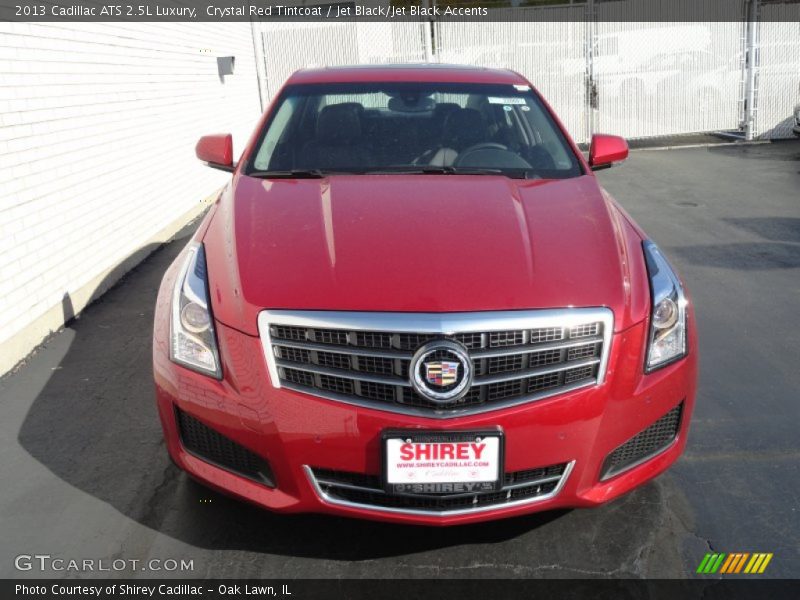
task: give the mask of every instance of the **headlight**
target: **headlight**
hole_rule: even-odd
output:
[[[219,379],[221,378],[221,368],[210,306],[208,289],[204,248],[202,244],[195,243],[190,246],[186,259],[177,278],[172,301],[170,358],[175,362],[192,369]]]
[[[686,342],[686,307],[687,303],[680,281],[656,245],[646,240],[643,245],[646,263],[650,281],[652,305],[651,321],[645,370],[647,372],[653,371],[685,356],[687,351]]]

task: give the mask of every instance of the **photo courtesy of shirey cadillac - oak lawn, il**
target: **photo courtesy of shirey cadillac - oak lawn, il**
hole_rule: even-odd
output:
[[[278,512],[317,512],[397,522],[448,525],[502,518],[556,508],[596,506],[620,496],[663,472],[679,457],[686,443],[697,378],[696,326],[687,290],[660,250],[600,186],[592,172],[627,158],[627,142],[611,135],[595,135],[586,161],[546,102],[524,78],[511,71],[464,67],[399,65],[302,70],[292,76],[266,112],[236,165],[230,135],[210,135],[199,140],[196,155],[210,166],[232,172],[232,178],[162,282],[156,309],[153,348],[158,407],[171,458],[194,478],[215,489]]]

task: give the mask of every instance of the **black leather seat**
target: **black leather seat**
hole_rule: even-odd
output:
[[[459,151],[478,143],[489,141],[486,121],[484,116],[479,110],[466,108],[448,114],[444,123],[443,140],[445,145]]]
[[[425,162],[433,166],[451,166],[460,152],[467,148],[476,144],[489,141],[488,136],[488,130],[485,118],[480,111],[473,109],[461,109],[450,113],[445,119],[442,137],[442,147],[432,154],[431,160]]]
[[[437,145],[441,143],[444,126],[446,120],[449,115],[460,110],[459,104],[453,103],[440,103],[435,106],[431,119],[429,127],[426,128],[425,135],[425,143]]]
[[[343,169],[365,167],[368,163],[370,154],[362,138],[361,117],[364,109],[360,103],[342,103],[324,107],[319,114],[316,126],[315,138],[305,143],[299,158],[300,168]]]

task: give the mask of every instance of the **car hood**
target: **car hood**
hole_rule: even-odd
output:
[[[410,175],[338,176],[323,179],[267,180],[237,175],[222,196],[205,238],[212,303],[217,320],[248,333],[257,334],[257,313],[263,309],[297,309],[436,312],[608,306],[615,312],[615,329],[619,330],[643,318],[642,310],[631,311],[631,248],[639,247],[636,235],[591,175],[565,180],[518,180],[500,176]],[[642,263],[640,248],[635,263]]]

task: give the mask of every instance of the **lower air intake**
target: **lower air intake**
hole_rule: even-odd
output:
[[[271,487],[275,487],[273,475],[271,469],[266,461],[246,448],[229,439],[188,414],[176,408],[176,417],[179,427],[182,444],[187,451],[199,458],[214,465]]]
[[[683,403],[681,403],[651,425],[614,450],[606,459],[601,473],[601,479],[607,479],[635,466],[656,455],[668,447],[675,439],[679,431],[683,409]]]
[[[502,488],[496,492],[448,494],[421,494],[391,495],[384,490],[379,476],[317,468],[307,469],[317,490],[327,502],[395,512],[426,513],[433,514],[466,513],[494,507],[500,507],[551,498],[557,493],[571,470],[573,463],[564,463],[544,467],[508,473],[504,476]]]

